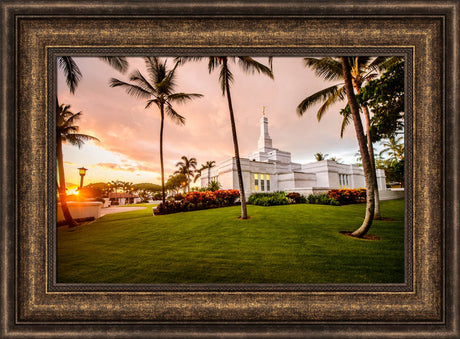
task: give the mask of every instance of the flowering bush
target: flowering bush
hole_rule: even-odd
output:
[[[184,196],[180,193],[174,195],[174,200],[178,201],[179,200],[183,200],[184,198]]]
[[[287,194],[287,198],[289,199],[289,203],[306,203],[306,197],[296,192],[292,192]]]
[[[160,203],[154,210],[154,215],[160,215],[181,212],[198,210],[203,209],[220,207],[233,205],[236,199],[239,195],[239,190],[221,190],[214,192],[209,191],[201,192],[194,191],[188,193],[183,196],[181,194],[182,200],[178,196],[174,196],[175,200],[169,200],[164,203]]]
[[[228,206],[233,205],[240,194],[239,190],[233,189],[229,189],[231,190],[218,190],[213,192],[217,202],[219,206]]]
[[[346,204],[350,204],[354,203],[361,202],[366,199],[366,190],[364,189],[335,189],[331,190],[327,193],[328,197],[329,197],[338,201],[341,205]]]

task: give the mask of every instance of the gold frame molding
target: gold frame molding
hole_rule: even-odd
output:
[[[203,2],[126,2],[104,1],[99,3],[52,1],[40,5],[31,1],[2,1],[2,53],[1,178],[1,318],[0,337],[173,337],[199,336],[214,337],[259,336],[323,337],[418,337],[439,336],[450,338],[460,337],[459,310],[459,259],[458,168],[459,150],[449,145],[458,145],[459,102],[458,33],[459,4],[455,0],[422,2],[396,1],[390,4],[377,4],[369,2],[325,1],[321,3],[295,2],[252,2],[233,4],[218,1],[211,4]],[[139,55],[148,50],[164,55],[208,55],[213,51],[223,51],[229,54],[244,52],[254,55],[299,55],[303,52],[336,54],[401,52],[412,59],[411,68],[406,75],[411,85],[408,105],[412,110],[407,126],[410,133],[410,165],[406,175],[410,188],[406,196],[410,206],[406,213],[406,246],[410,249],[405,284],[398,286],[272,286],[246,286],[213,288],[209,286],[160,286],[156,288],[124,286],[60,286],[53,283],[53,213],[54,172],[52,102],[54,71],[49,60],[66,51],[74,55],[121,54]]]

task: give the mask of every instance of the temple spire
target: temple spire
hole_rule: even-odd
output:
[[[269,135],[268,130],[268,119],[265,115],[265,106],[263,106],[262,116],[260,120],[260,136],[258,142],[258,147],[259,151],[268,151],[266,150],[272,149],[272,140]]]

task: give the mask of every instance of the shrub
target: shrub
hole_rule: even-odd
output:
[[[366,190],[364,189],[334,189],[329,191],[327,195],[331,198],[332,198],[338,201],[341,205],[354,203],[361,202],[365,200],[366,194]]]
[[[289,200],[289,203],[306,203],[307,200],[306,200],[305,196],[302,195],[296,192],[290,192],[292,193],[288,193],[287,196]]]
[[[239,190],[222,190],[214,192],[209,191],[201,192],[194,191],[186,194],[184,196],[177,194],[172,198],[167,200],[164,204],[160,203],[154,210],[154,215],[160,215],[197,210],[220,207],[233,205],[239,194]]]
[[[276,191],[278,192],[268,193],[252,193],[248,199],[248,203],[250,204],[262,206],[264,206],[285,205],[289,203],[288,197],[286,196],[285,192],[281,191]]]
[[[184,200],[184,196],[180,193],[174,195],[174,200],[178,201],[179,200]]]
[[[327,194],[322,194],[316,195],[310,194],[307,198],[308,203],[311,204],[317,204],[326,205],[339,206],[340,204],[341,203],[337,200],[333,198],[329,197],[329,195]]]
[[[311,204],[316,204],[317,199],[315,195],[311,194],[307,197],[307,200],[310,205]]]
[[[233,205],[240,194],[239,190],[233,189],[229,189],[231,190],[218,190],[213,192],[216,199],[216,202],[220,207],[225,206],[229,206]]]

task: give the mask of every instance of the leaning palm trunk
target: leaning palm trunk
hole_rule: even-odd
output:
[[[364,220],[361,226],[351,234],[352,236],[361,237],[365,235],[371,227],[373,219],[375,206],[375,186],[372,173],[372,169],[369,152],[367,146],[359,111],[359,109],[354,92],[350,70],[350,66],[347,57],[341,57],[341,61],[347,97],[350,108],[362,159],[363,169],[364,171],[367,194],[366,212]]]
[[[160,109],[161,118],[160,133],[160,161],[161,173],[162,193],[162,202],[164,205],[165,201],[165,191],[164,172],[163,151],[163,141],[164,121],[164,106],[165,105],[161,104]]]
[[[66,223],[69,227],[73,227],[77,226],[77,224],[71,215],[70,211],[68,207],[67,202],[65,179],[63,164],[63,160],[62,143],[61,139],[58,136],[57,141],[57,157],[59,176],[59,183],[58,188],[61,206],[61,207]]]
[[[231,122],[233,142],[234,146],[235,156],[238,178],[240,194],[241,206],[241,219],[247,219],[247,210],[245,196],[243,181],[240,160],[239,154],[239,150],[237,138],[236,127],[231,99],[229,81],[227,76],[225,79],[225,88],[227,96]],[[224,67],[227,67],[227,60],[225,57],[224,61]]]
[[[379,193],[377,181],[377,176],[375,162],[375,158],[373,146],[371,138],[370,129],[370,118],[369,111],[366,104],[362,106],[366,122],[366,129],[368,149],[369,153],[372,170],[373,177],[375,188],[375,204],[374,219],[381,219]]]

